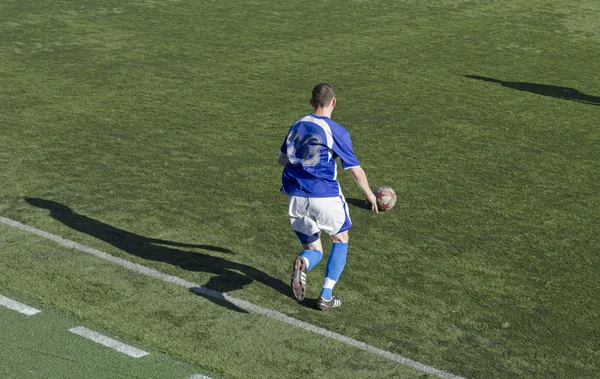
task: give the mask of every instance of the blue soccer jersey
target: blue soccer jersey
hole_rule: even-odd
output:
[[[342,195],[341,189],[337,179],[337,169],[336,158],[340,157],[343,169],[360,166],[358,160],[353,150],[350,136],[346,129],[339,124],[326,117],[322,117],[311,114],[303,117],[292,125],[279,151],[287,156],[288,162],[284,168],[282,176],[282,191],[289,195],[305,197],[334,197]]]

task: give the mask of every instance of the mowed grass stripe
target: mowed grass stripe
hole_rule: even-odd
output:
[[[206,371],[199,366],[179,361],[159,351],[144,348],[149,354],[142,359],[133,359],[112,349],[108,349],[70,332],[74,325],[84,325],[91,330],[99,331],[105,334],[115,335],[95,324],[89,324],[83,320],[73,317],[53,308],[47,308],[39,303],[39,314],[34,317],[25,317],[21,314],[0,306],[0,327],[2,338],[0,346],[0,378],[38,378],[53,379],[76,378],[115,379],[129,379],[133,378],[160,379],[164,378],[185,379],[204,373],[206,378],[223,378]],[[9,292],[9,295],[23,302],[29,302],[30,298],[21,296],[17,293]]]
[[[293,318],[273,310],[263,308],[248,302],[185,280],[177,277],[165,274],[155,270],[111,255],[107,253],[63,238],[58,236],[4,217],[0,216],[0,222],[7,225],[26,231],[50,240],[63,246],[93,255],[144,275],[182,286],[197,293],[227,301],[246,311],[258,313],[292,325],[356,347],[373,353],[379,356],[437,377],[445,379],[462,379],[462,377],[453,374],[427,365],[370,345],[314,325]]]

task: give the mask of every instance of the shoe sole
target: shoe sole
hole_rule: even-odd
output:
[[[296,258],[294,265],[294,272],[291,284],[294,296],[298,301],[304,301],[306,294],[306,274],[305,270],[306,268],[305,261],[300,258]]]

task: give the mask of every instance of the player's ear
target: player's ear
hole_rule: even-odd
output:
[[[314,108],[315,107],[313,99],[311,98],[309,101],[310,105]]]
[[[335,108],[337,100],[335,97],[332,99],[332,108]]]

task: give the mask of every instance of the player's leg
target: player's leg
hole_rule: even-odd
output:
[[[325,277],[320,297],[327,301],[332,298],[332,290],[339,279],[345,266],[348,250],[349,234],[347,230],[345,231],[331,236],[332,244],[332,248],[327,263]]]
[[[292,228],[303,247],[303,251],[299,255],[305,262],[307,270],[312,269],[322,258],[323,254],[323,250],[320,238],[320,230],[315,220],[310,211],[310,199],[302,197],[289,196],[289,215]]]
[[[323,258],[322,246],[320,238],[320,233],[316,233],[310,236],[303,235],[296,232],[303,246],[303,250],[297,257],[294,262],[294,266],[291,281],[291,285],[294,296],[298,301],[303,301],[306,295],[306,278],[307,272],[315,266]]]
[[[298,237],[302,244],[303,250],[298,256],[299,257],[306,261],[307,271],[309,271],[317,265],[321,260],[323,256],[323,250],[321,241],[320,237],[320,233],[316,233],[310,238],[306,239],[301,236]]]
[[[332,241],[332,248],[327,262],[326,273],[320,297],[317,304],[320,309],[325,310],[341,305],[341,298],[337,296],[332,296],[332,290],[339,279],[346,263],[346,259],[348,251],[349,233],[352,224],[349,215],[347,205],[343,196],[335,198],[324,199],[322,205],[323,213],[317,218],[318,226],[329,233]]]
[[[289,214],[291,225],[299,240],[303,247],[303,250],[294,261],[294,266],[291,281],[291,285],[294,296],[298,301],[304,300],[306,293],[306,273],[316,265],[321,259],[323,255],[320,237],[320,231],[314,219],[308,214],[309,204],[309,200],[306,198],[291,196],[289,198]]]

